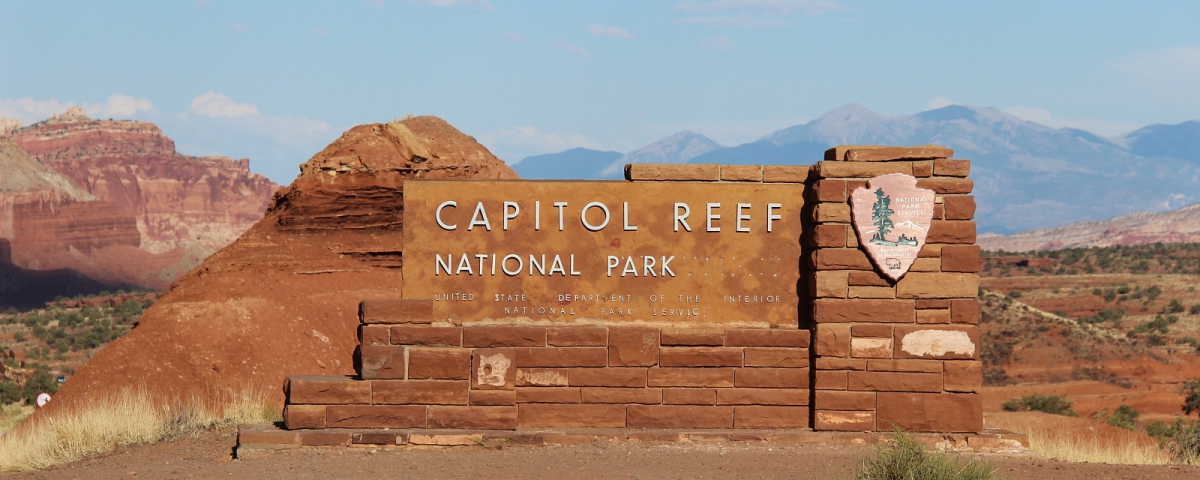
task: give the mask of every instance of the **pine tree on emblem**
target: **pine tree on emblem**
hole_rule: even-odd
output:
[[[875,191],[877,199],[873,206],[872,222],[878,230],[872,239],[872,243],[881,243],[886,242],[891,243],[886,240],[886,236],[894,226],[891,217],[895,212],[890,207],[890,197],[885,196],[884,191],[880,188]]]

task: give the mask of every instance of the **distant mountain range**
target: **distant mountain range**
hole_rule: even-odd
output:
[[[884,116],[853,103],[828,112],[813,121],[774,132],[756,141],[726,148],[695,132],[679,132],[626,155],[578,148],[555,154],[528,157],[512,167],[524,178],[570,178],[591,179],[620,178],[622,164],[639,162],[804,165],[820,160],[826,148],[842,144],[945,145],[955,149],[957,158],[971,158],[980,232],[1005,233],[1105,218],[1143,210],[1158,211],[1174,209],[1200,200],[1200,122],[1190,121],[1175,125],[1151,125],[1115,138],[1105,138],[1079,129],[1049,127],[1015,117],[995,108],[954,105],[910,115]]]

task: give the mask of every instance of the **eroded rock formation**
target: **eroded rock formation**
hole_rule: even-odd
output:
[[[303,165],[300,176],[277,196],[264,218],[233,243],[175,282],[169,291],[142,316],[138,327],[102,350],[66,384],[49,409],[39,410],[39,417],[109,389],[141,384],[168,397],[201,394],[214,401],[248,387],[268,388],[281,406],[283,401],[282,385],[287,375],[318,374],[355,374],[352,357],[357,341],[357,304],[364,298],[399,298],[403,279],[401,274],[403,183],[410,178],[517,178],[515,173],[473,139],[436,117],[416,117],[397,122],[356,126]]]

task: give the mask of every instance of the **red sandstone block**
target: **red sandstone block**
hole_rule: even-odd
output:
[[[814,223],[835,223],[846,224],[851,222],[851,211],[849,205],[841,203],[821,203],[816,205],[812,211],[812,219]]]
[[[581,402],[581,395],[580,388],[554,387],[516,387],[516,401],[521,404],[530,403],[573,403],[577,404]]]
[[[935,145],[924,145],[920,146],[898,146],[894,147],[882,146],[850,146],[834,147],[835,154],[840,151],[844,152],[844,157],[835,159],[837,160],[871,162],[922,159],[944,159],[953,155],[953,150],[949,148]]]
[[[370,382],[359,381],[343,376],[290,376],[288,380],[288,404],[322,404],[326,405],[349,404],[371,404],[371,387]]]
[[[867,256],[860,250],[856,248],[824,248],[816,250],[813,254],[815,268],[819,270],[872,270],[873,266]]]
[[[591,404],[617,403],[622,404],[651,404],[655,405],[663,403],[662,389],[646,388],[611,388],[596,387],[581,389],[582,403]]]
[[[847,246],[847,232],[846,225],[838,224],[819,224],[812,227],[812,235],[809,243],[813,246],[825,248],[842,248]]]
[[[569,379],[569,385],[580,387],[624,387],[628,388],[639,387],[647,387],[647,368],[576,368],[570,370]]]
[[[979,326],[965,325],[898,325],[895,330],[895,350],[893,358],[956,359],[978,359],[980,344]]]
[[[477,406],[508,406],[516,404],[516,396],[515,391],[509,390],[472,390],[469,395],[470,405]]]
[[[938,373],[942,373],[942,362],[935,360],[868,360],[868,371],[895,372]]]
[[[936,273],[910,272],[897,283],[897,298],[912,299],[946,298],[959,297],[974,297],[978,294],[979,278],[977,274],[967,273]]]
[[[816,370],[813,374],[814,383],[812,388],[826,390],[846,390],[848,383],[848,371],[830,371]]]
[[[944,204],[934,204],[934,211],[932,219],[937,220],[945,220],[944,213]]]
[[[517,428],[518,420],[517,406],[476,406],[456,407],[430,406],[428,413],[428,428],[467,429],[512,430]]]
[[[814,183],[812,191],[817,202],[832,202],[839,203],[847,201],[847,196],[846,181],[842,180],[821,180]]]
[[[809,278],[809,287],[810,296],[814,298],[846,298],[848,289],[847,280],[847,271],[815,271]]]
[[[947,221],[932,221],[927,238],[927,242],[933,243],[954,244],[974,244],[976,241],[976,224],[972,221]]]
[[[978,361],[946,361],[944,364],[944,390],[952,392],[969,392],[976,393],[981,392],[983,379],[982,374],[982,363]]]
[[[626,407],[622,405],[591,404],[587,405],[524,404],[523,404],[518,406],[518,426],[523,429],[540,428],[626,428]]]
[[[809,407],[785,406],[762,406],[740,405],[734,408],[734,428],[741,429],[780,429],[807,428],[809,424]]]
[[[711,388],[668,388],[663,390],[663,403],[670,405],[715,405],[716,390]]]
[[[553,347],[545,348],[516,348],[517,362],[516,367],[604,367],[608,362],[608,350],[602,347],[569,347],[565,348]]]
[[[625,169],[626,179],[632,181],[720,181],[720,165],[714,164],[626,164]]]
[[[657,365],[659,352],[659,330],[652,328],[624,327],[609,328],[608,365],[613,366],[637,367]]]
[[[321,429],[325,428],[326,422],[326,406],[322,405],[299,405],[294,404],[285,406],[285,412],[284,416],[286,428],[290,430],[301,429]]]
[[[940,244],[934,244],[926,243],[922,248],[918,254],[918,258],[936,258],[940,257],[940,250],[943,246]]]
[[[547,344],[553,346],[567,347],[584,346],[606,346],[608,341],[608,329],[601,327],[555,327],[547,329]]]
[[[327,428],[425,428],[427,424],[426,420],[427,406],[403,406],[355,405],[353,406],[330,406],[327,410]]]
[[[351,443],[354,445],[401,445],[407,443],[407,435],[394,433],[380,433],[367,432],[363,433],[352,433],[352,438]]]
[[[451,346],[462,346],[462,329],[458,327],[399,326],[391,326],[390,331],[391,343],[395,345]]]
[[[814,347],[815,353],[820,356],[844,357],[849,356],[850,351],[851,331],[851,326],[843,324],[817,324],[817,330],[816,341]]]
[[[774,329],[732,329],[727,331],[726,336],[727,345],[731,347],[799,347],[804,348],[809,346],[810,338],[810,332],[806,330]]]
[[[735,388],[731,389],[717,389],[717,405],[808,405],[810,392],[807,388],[790,388],[778,389],[756,388]]]
[[[809,369],[793,368],[740,368],[735,370],[735,387],[756,388],[808,388],[810,381]]]
[[[849,375],[848,389],[854,391],[889,391],[912,392],[940,392],[942,388],[942,375],[929,373],[866,372],[852,371]]]
[[[945,272],[978,272],[980,267],[980,247],[977,245],[961,246],[957,245],[947,245],[942,248],[941,270]]]
[[[304,432],[299,432],[299,444],[306,446],[346,446],[350,444],[351,440],[351,433],[347,431],[306,431]]]
[[[847,280],[848,286],[876,286],[885,287],[893,285],[888,279],[873,271],[857,271],[850,272]]]
[[[943,203],[946,220],[973,220],[976,209],[976,204],[973,196],[946,196]]]
[[[959,177],[968,177],[970,170],[970,161],[957,159],[939,159],[934,161],[934,175],[940,176]]]
[[[463,345],[467,347],[485,348],[496,347],[537,347],[546,345],[546,327],[516,326],[498,326],[488,325],[486,326],[472,326],[463,328]]]
[[[925,310],[917,310],[917,324],[947,324],[951,323],[951,314],[949,309],[929,309]]]
[[[942,299],[920,299],[916,301],[916,307],[918,310],[927,309],[946,309],[950,308],[950,300]]]
[[[873,299],[815,299],[814,304],[814,320],[819,323],[842,323],[859,322],[882,323],[912,323],[915,319],[915,303],[909,300]],[[909,273],[903,280],[918,273]]]
[[[663,347],[660,351],[660,364],[664,367],[742,367],[743,353],[741,348],[723,347]]]
[[[896,393],[878,393],[878,412],[880,425],[894,425],[909,431],[926,432],[968,432],[981,433],[983,428],[982,395],[978,394]]]
[[[408,349],[409,358],[408,371],[408,379],[460,379],[465,380],[470,378],[471,359],[470,350],[462,348],[409,348]]]
[[[927,178],[933,175],[933,161],[912,161],[913,176],[919,178]]]
[[[660,341],[662,346],[724,346],[725,342],[725,330],[704,330],[686,329],[674,330],[668,329],[661,331],[661,337]]]
[[[385,325],[368,325],[364,324],[359,326],[359,335],[360,345],[367,346],[384,346],[389,345],[389,327]]]
[[[648,372],[648,385],[652,387],[732,387],[734,380],[734,370],[730,368],[650,368]]]
[[[471,388],[481,390],[495,389],[500,390],[509,390],[515,387],[517,373],[515,352],[511,349],[473,349],[472,354],[472,366],[471,371],[472,381]]]
[[[763,167],[763,182],[768,183],[805,183],[809,175],[809,166],[803,166],[767,165]]]
[[[721,165],[720,169],[721,173],[721,180],[726,181],[751,182],[762,182],[762,166],[758,165]]]
[[[628,428],[698,429],[733,428],[733,408],[726,406],[687,406],[665,405],[629,405],[628,410]]]
[[[875,409],[876,396],[876,392],[839,391],[827,390],[817,390],[815,393],[815,403],[814,408],[821,410],[866,411]]]
[[[569,386],[569,373],[570,369],[562,368],[523,368],[517,369],[516,386],[537,386],[541,387],[556,386]]]
[[[951,178],[941,177],[939,178],[918,179],[917,186],[919,188],[930,189],[939,194],[970,194],[973,188],[973,180],[964,178]]]
[[[867,369],[867,360],[855,358],[825,357],[818,357],[815,362],[816,369],[821,370],[858,370],[862,371]]]
[[[468,382],[462,381],[414,380],[377,380],[370,382],[372,386],[372,403],[376,405],[430,404],[465,405],[469,403]]]
[[[360,376],[364,379],[405,379],[405,362],[404,353],[405,347],[397,346],[384,346],[362,345],[359,349],[361,360]]]
[[[784,347],[746,347],[744,351],[744,362],[746,367],[807,367],[809,363],[809,352],[807,348]]]
[[[243,425],[238,427],[238,441],[239,445],[254,444],[281,445],[299,445],[300,441],[298,432],[277,429],[273,426],[261,428],[254,428],[257,426]]]
[[[852,335],[855,337],[881,337],[890,338],[892,337],[893,327],[892,325],[883,325],[861,324],[852,326]]]
[[[360,309],[359,313],[361,322],[367,324],[428,324],[433,322],[433,303],[431,299],[387,299],[385,300],[365,300],[360,303]]]
[[[836,161],[821,161],[814,164],[810,175],[820,179],[833,178],[857,178],[866,179],[891,173],[902,173],[908,175],[912,174],[911,162],[858,162]],[[855,187],[848,181],[848,189],[852,192]]]
[[[957,299],[951,301],[951,319],[952,323],[961,324],[978,324],[980,320],[980,307],[977,299],[965,299],[961,300]]]
[[[875,430],[875,412],[871,411],[835,411],[817,410],[814,415],[814,420],[813,429],[817,431],[871,431]]]

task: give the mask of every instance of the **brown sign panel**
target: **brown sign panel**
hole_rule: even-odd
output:
[[[595,181],[516,181],[411,180],[404,183],[404,298],[433,298],[435,318],[453,323],[634,324],[661,326],[743,326],[797,328],[801,222],[804,186],[795,184]]]

